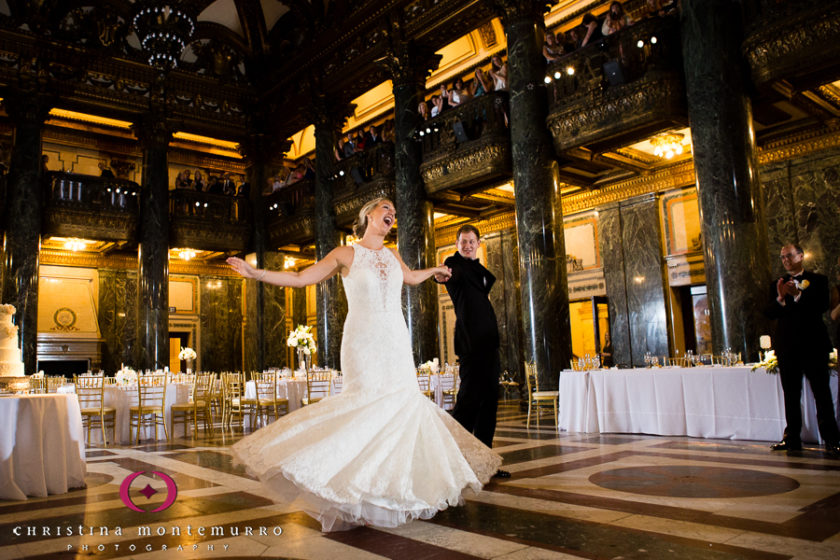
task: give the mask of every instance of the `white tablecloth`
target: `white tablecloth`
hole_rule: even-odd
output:
[[[104,406],[116,408],[116,443],[125,445],[135,443],[131,437],[130,422],[130,407],[138,403],[138,391],[136,386],[127,386],[107,385],[104,392]],[[172,431],[171,416],[171,405],[189,402],[192,385],[188,383],[171,383],[167,385],[165,407],[165,418],[167,430]],[[95,421],[91,433],[91,444],[101,443],[101,431]],[[141,432],[141,441],[154,438],[154,427],[144,427]],[[59,388],[58,392],[74,393],[75,389],[73,383]],[[176,433],[171,437],[179,437],[184,435],[183,423],[179,423]],[[158,428],[158,439],[162,441],[165,437],[162,429]],[[108,432],[110,439],[110,428]]]
[[[560,397],[557,426],[562,430],[585,432],[643,433],[665,435],[685,435],[695,437],[773,441],[781,439],[785,425],[783,395],[778,375],[768,375],[763,370],[751,371],[751,367],[707,367],[577,371],[565,370],[561,373],[559,384]],[[819,442],[815,406],[809,384],[803,380],[803,441]],[[838,379],[832,375],[831,386],[835,407],[838,403]]]
[[[47,394],[0,397],[0,475],[0,499],[22,500],[29,496],[39,497],[66,492],[70,489],[84,487],[86,473],[84,440],[80,410],[77,399],[70,395]]]
[[[454,398],[447,402],[444,401],[444,396],[443,391],[457,387],[457,374],[451,373],[430,374],[430,388],[433,392],[435,403],[446,410],[451,410],[453,407]]]
[[[299,409],[302,406],[301,401],[307,394],[307,385],[305,379],[300,379],[278,378],[276,384],[278,398],[284,398],[288,400],[289,412]],[[245,399],[256,399],[256,385],[254,381],[247,381],[245,388]]]

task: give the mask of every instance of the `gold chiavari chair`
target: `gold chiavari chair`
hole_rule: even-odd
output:
[[[434,400],[434,391],[431,387],[431,376],[429,372],[421,370],[417,370],[417,381],[421,392],[430,399]]]
[[[243,407],[244,385],[244,374],[237,372],[222,372],[223,398],[222,427],[229,426],[233,431],[232,420],[233,416],[237,415],[239,419],[239,424],[244,430],[244,424],[243,417],[244,411]]]
[[[459,376],[457,372],[453,370],[452,372],[445,372],[440,374],[439,381],[442,392],[442,407],[447,410],[454,408],[457,400],[457,394],[459,387]]]
[[[33,375],[28,378],[29,384],[29,393],[42,394],[47,392],[47,381],[45,377],[36,377]]]
[[[107,376],[109,377],[104,377],[104,385],[107,386],[116,386],[117,384],[117,380],[116,378],[112,376]]]
[[[341,371],[335,371],[333,373],[332,380],[332,384],[335,394],[340,394],[343,390],[343,376]]]
[[[680,357],[670,357],[666,358],[666,365],[673,366],[686,367],[687,363],[687,359],[684,356]]]
[[[63,376],[48,376],[47,379],[47,393],[56,393],[58,388],[67,384],[68,380]]]
[[[320,371],[308,371],[306,379],[307,381],[307,395],[302,401],[303,406],[315,403],[330,395],[330,386],[332,375],[332,370],[322,370]]]
[[[278,419],[280,415],[288,414],[289,410],[289,404],[288,399],[277,397],[277,376],[276,372],[263,372],[255,381],[256,387],[257,403],[256,412],[252,417],[252,429],[255,425],[256,417],[259,417],[263,426],[267,425],[269,416],[273,415],[274,419]]]
[[[531,362],[525,362],[527,389],[529,397],[528,408],[528,413],[526,422],[526,426],[529,426],[532,408],[533,405],[537,410],[537,416],[539,419],[539,407],[549,403],[553,404],[554,416],[556,420],[558,412],[559,391],[541,391],[539,385],[539,378],[537,372],[535,363]]]
[[[116,408],[104,406],[104,381],[102,376],[74,376],[75,390],[81,410],[83,427],[87,426],[86,435],[86,441],[89,446],[90,433],[95,420],[97,420],[102,433],[103,445],[107,447],[108,443],[107,436],[107,428],[111,428],[113,437],[112,441],[116,440],[115,426],[116,414]]]
[[[145,426],[154,426],[154,439],[159,438],[157,429],[160,424],[163,428],[165,436],[168,442],[170,438],[165,419],[165,406],[168,378],[167,374],[149,374],[138,376],[137,388],[138,392],[138,403],[129,408],[129,433],[136,428],[135,444],[139,444],[141,428]]]
[[[195,436],[198,432],[198,417],[202,417],[206,434],[212,433],[212,423],[210,413],[210,397],[212,393],[212,386],[215,376],[209,373],[192,374],[192,384],[189,402],[185,403],[176,403],[171,406],[171,427],[174,435],[176,425],[182,421],[184,425],[184,436],[189,437],[188,423],[192,422]]]

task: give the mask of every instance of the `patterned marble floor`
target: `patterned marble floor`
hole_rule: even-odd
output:
[[[430,521],[419,521],[394,530],[366,528],[322,535],[318,524],[306,515],[265,499],[258,483],[232,464],[227,447],[242,435],[217,435],[162,444],[88,450],[88,488],[62,495],[19,502],[0,501],[0,559],[109,558],[168,559],[219,558],[370,559],[429,560],[484,558],[519,560],[578,558],[601,559],[710,559],[763,558],[832,559],[840,557],[840,461],[827,458],[817,449],[807,449],[798,456],[770,453],[765,442],[744,442],[633,435],[558,434],[547,416],[527,427],[517,406],[501,406],[495,445],[513,476],[505,481],[494,481],[462,507],[446,509]],[[171,506],[155,513],[171,496],[165,477],[149,476],[154,471],[162,473],[177,485],[177,498]],[[145,471],[131,482],[129,499],[121,498],[120,487],[130,474]]]

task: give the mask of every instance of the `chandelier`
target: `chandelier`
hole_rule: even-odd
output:
[[[163,72],[176,68],[179,59],[187,43],[194,33],[196,23],[194,18],[179,8],[178,0],[157,0],[150,2],[143,2],[143,6],[135,15],[132,22],[144,51],[149,56],[148,63],[155,68]]]
[[[75,252],[84,251],[87,247],[87,242],[84,240],[76,238],[72,238],[65,241],[64,245],[65,249]]]
[[[178,255],[181,260],[189,261],[197,255],[196,251],[189,249],[182,249],[178,250]]]
[[[684,152],[684,148],[682,142],[684,138],[683,134],[670,132],[672,133],[666,133],[653,137],[650,141],[654,149],[654,154],[659,157],[666,159],[671,159],[676,155],[680,155]]]

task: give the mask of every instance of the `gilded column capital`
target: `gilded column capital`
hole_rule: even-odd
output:
[[[132,130],[140,143],[145,149],[152,148],[166,148],[171,140],[173,131],[172,127],[165,117],[158,112],[153,112],[139,118],[132,126]]]
[[[310,103],[305,108],[306,119],[315,124],[316,132],[320,129],[325,129],[338,130],[343,127],[347,119],[355,111],[356,105],[332,98],[312,88],[311,99]]]
[[[58,98],[54,95],[27,90],[14,89],[4,93],[2,102],[10,119],[17,124],[43,124],[47,117],[51,109],[55,106]]]
[[[395,86],[417,83],[422,87],[433,69],[437,68],[443,56],[434,53],[431,48],[419,46],[409,41],[399,40],[393,42],[386,52],[386,55],[377,61],[390,75]]]
[[[526,19],[533,19],[542,23],[544,14],[553,2],[545,0],[493,0],[494,7],[505,24],[511,20]]]

